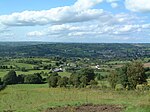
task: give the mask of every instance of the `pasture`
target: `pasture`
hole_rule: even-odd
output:
[[[68,105],[78,106],[82,104],[113,104],[123,106],[124,108],[123,112],[149,112],[150,110],[150,91],[117,91],[104,89],[104,90],[97,89],[81,88],[83,89],[71,88],[48,88],[48,84],[30,85],[26,84],[23,84],[19,85],[13,85],[9,86],[4,90],[0,92],[0,110],[1,112],[5,111],[24,112],[42,112],[48,108],[49,107],[67,106]]]

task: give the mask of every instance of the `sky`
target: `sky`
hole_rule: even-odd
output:
[[[103,43],[150,43],[150,0],[0,0],[0,41],[32,41],[55,42],[70,42]]]

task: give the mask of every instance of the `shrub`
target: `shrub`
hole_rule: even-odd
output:
[[[81,84],[80,83],[81,87],[85,87],[88,83],[88,78],[85,76],[81,76],[80,80]]]
[[[0,85],[4,84],[3,83],[0,77]]]
[[[102,75],[98,73],[99,74],[96,74],[97,81],[98,80],[103,80],[105,77]]]
[[[77,74],[73,74],[70,76],[69,83],[71,84],[75,87],[79,87],[81,83],[80,80],[80,76]]]
[[[25,75],[21,74],[22,75],[18,75],[17,79],[19,84],[23,84],[24,83]]]
[[[13,70],[9,71],[5,76],[4,75],[3,82],[8,85],[14,84],[17,84],[18,83],[17,78],[16,72]]]
[[[117,86],[118,77],[118,73],[115,71],[111,71],[110,76],[109,74],[108,80],[112,88],[115,89],[116,84]]]
[[[56,76],[50,76],[48,79],[49,88],[50,87],[55,87],[53,88],[57,87],[58,79],[60,77]]]
[[[94,80],[91,80],[89,84],[92,86],[94,86],[98,85],[98,82]]]
[[[41,75],[38,73],[34,73],[36,74],[33,74],[25,76],[24,82],[27,84],[39,84],[43,83],[43,81]]]
[[[63,78],[59,78],[58,81],[58,86],[61,87],[66,87],[68,83],[68,78],[66,77],[61,77]]]
[[[86,69],[83,69],[80,71],[80,75],[85,76],[87,77],[87,81],[90,82],[92,80],[94,80],[95,76],[94,70],[89,68],[84,68]]]
[[[115,88],[115,90],[119,91],[120,90],[124,90],[124,89],[123,85],[119,84],[117,84]]]

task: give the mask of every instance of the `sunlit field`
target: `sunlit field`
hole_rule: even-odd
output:
[[[84,89],[69,88],[71,89],[59,88],[48,88],[48,84],[38,85],[31,85],[25,84],[27,85],[15,85],[9,86],[4,90],[0,92],[0,109],[2,112],[5,111],[9,111],[7,110],[18,112],[37,112],[44,111],[46,108],[51,107],[64,106],[69,105],[73,105],[90,104],[88,103],[97,104],[112,104],[119,105],[124,107],[124,112],[149,112],[150,110],[150,91],[117,91],[111,90],[90,89],[82,88]]]

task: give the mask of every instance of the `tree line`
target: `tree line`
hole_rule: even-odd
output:
[[[123,67],[119,68],[116,69],[110,72],[110,75],[106,76],[105,77],[100,74],[95,74],[93,69],[89,68],[84,68],[78,71],[73,72],[70,77],[64,77],[60,76],[57,72],[53,72],[48,75],[47,78],[43,78],[41,75],[41,73],[36,73],[28,75],[17,75],[15,71],[13,70],[9,71],[3,78],[3,80],[0,79],[0,85],[4,85],[21,84],[37,84],[48,83],[49,87],[54,87],[52,88],[59,87],[72,87],[81,88],[85,87],[89,85],[91,86],[95,86],[98,85],[98,81],[100,80],[107,79],[110,84],[112,89],[116,89],[115,88],[117,84],[121,84],[123,88],[123,89],[132,90],[136,89],[136,88],[138,84],[142,84],[147,85],[147,79],[148,77],[145,72],[146,72],[142,63],[143,62],[138,61],[134,61],[124,65]]]

